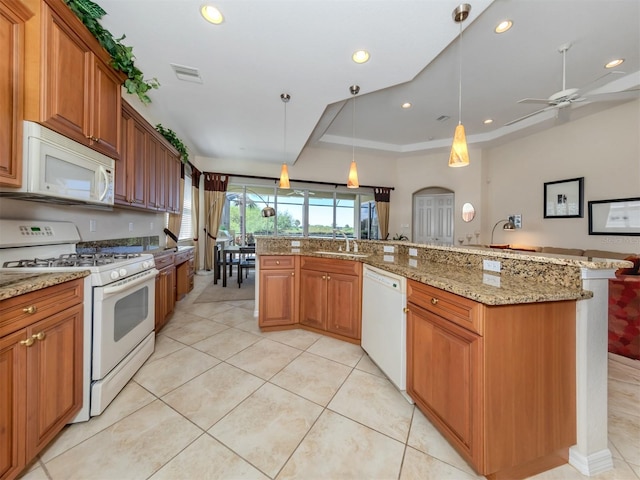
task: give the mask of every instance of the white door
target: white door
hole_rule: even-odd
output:
[[[447,193],[444,194],[418,195],[414,196],[413,214],[413,242],[417,243],[434,244],[442,245],[446,244],[450,245],[453,244],[454,208],[454,193]]]

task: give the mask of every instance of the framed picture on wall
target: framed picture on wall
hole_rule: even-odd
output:
[[[633,198],[593,201],[588,202],[589,220],[589,235],[611,235],[640,236],[640,197]]]
[[[584,215],[583,209],[584,187],[584,177],[569,179],[544,183],[544,211],[544,218],[582,218]]]

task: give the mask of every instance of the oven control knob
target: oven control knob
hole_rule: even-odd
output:
[[[117,280],[115,279],[119,278],[119,273],[115,270],[110,273],[110,278],[113,280]]]
[[[120,268],[118,272],[121,277],[125,277],[127,274],[127,270],[123,268]]]
[[[148,269],[152,267],[152,262],[148,261],[143,261],[142,264],[143,269]]]

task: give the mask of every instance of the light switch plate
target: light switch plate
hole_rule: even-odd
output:
[[[483,276],[483,283],[487,285],[498,287],[500,287],[501,277],[493,274],[488,273],[484,273]]]
[[[416,248],[409,248],[409,256],[418,256],[418,252]]]
[[[391,245],[387,246],[386,244],[384,247],[383,245],[383,252],[386,253],[394,253],[395,251],[395,246]]]
[[[291,253],[300,253],[300,248],[292,248],[291,251]]]
[[[409,262],[409,266],[412,267],[417,267],[418,265],[418,263],[416,259],[411,259],[410,257]]]
[[[383,261],[386,262],[394,262],[395,260],[395,259],[394,255],[384,255],[383,257]]]
[[[294,247],[300,247],[300,241],[298,240],[292,240],[291,242],[291,246]]]

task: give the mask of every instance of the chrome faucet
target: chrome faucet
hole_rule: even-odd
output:
[[[350,252],[350,246],[349,239],[344,232],[337,229],[335,229],[333,230],[334,234],[339,234],[343,236],[345,238],[346,242],[346,252]]]

